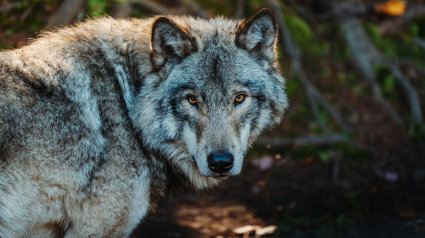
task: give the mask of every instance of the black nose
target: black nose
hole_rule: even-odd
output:
[[[214,152],[209,155],[207,159],[210,170],[216,173],[223,173],[227,172],[232,169],[234,160],[232,154],[224,152]]]

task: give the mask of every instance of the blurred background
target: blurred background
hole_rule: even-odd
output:
[[[423,113],[425,102],[425,0],[338,0],[141,0],[0,0],[0,49],[19,48],[29,43],[40,31],[52,29],[86,19],[101,16],[146,18],[158,14],[189,14],[205,18],[221,15],[231,18],[247,18],[262,7],[268,6],[277,13],[279,28],[279,56],[291,104],[281,125],[258,141],[248,154],[242,174],[229,179],[217,188],[210,191],[178,195],[167,199],[154,214],[150,214],[134,232],[131,237],[387,237],[425,237],[425,127]]]

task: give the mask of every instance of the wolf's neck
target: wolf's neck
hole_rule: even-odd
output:
[[[165,157],[160,153],[153,151],[148,152],[148,148],[144,148],[145,154],[148,164],[150,171],[151,176],[150,189],[150,210],[154,211],[158,203],[162,201],[171,194],[175,195],[182,192],[194,190],[192,185],[185,174],[178,168],[174,165],[170,163],[170,159]]]
[[[149,54],[150,55],[149,43],[146,39],[142,39],[129,33],[120,33],[122,34],[111,32],[109,38],[111,39],[102,47],[106,59],[114,69],[114,73],[119,82],[120,87],[127,109],[130,111],[133,105],[135,98],[143,84],[143,80],[152,70]]]

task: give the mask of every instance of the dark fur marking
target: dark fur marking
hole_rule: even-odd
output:
[[[55,87],[48,85],[41,79],[35,78],[34,77],[30,79],[28,76],[25,76],[20,73],[17,73],[22,81],[27,87],[32,89],[33,91],[41,97],[51,97],[54,95]]]
[[[65,237],[66,234],[69,228],[58,222],[51,222],[53,223],[48,223],[43,225],[42,228],[43,229],[51,231],[53,233],[55,238],[61,238]]]
[[[203,131],[204,129],[202,125],[203,124],[197,123],[195,125],[196,139],[198,144],[199,143],[201,138],[202,138]]]
[[[122,126],[126,127],[128,132],[133,133],[134,130],[130,120],[128,110],[125,103],[124,94],[120,85],[114,69],[110,62],[109,62],[101,49],[94,49],[92,53],[97,55],[96,59],[102,59],[103,67],[99,67],[96,62],[92,62],[88,65],[93,73],[91,83],[91,92],[98,97],[97,100],[101,122],[102,123],[101,132],[103,137],[107,138],[106,142],[114,142],[116,139],[113,134],[115,126],[121,126],[115,124],[113,119],[108,117],[116,113],[109,113],[106,111],[114,109],[108,107],[109,105],[108,101],[117,99],[118,101],[113,104],[118,106],[118,114],[122,116],[124,123]],[[93,181],[96,177],[96,173],[108,159],[107,151],[108,145],[106,145],[106,151],[104,151],[96,158],[87,159],[90,161],[94,161],[95,164],[87,175],[88,182],[86,186],[88,190],[91,186]],[[103,87],[96,86],[96,84],[103,84]],[[102,89],[102,92],[97,92],[96,89]],[[100,98],[100,95],[103,95],[107,97]],[[139,136],[133,135],[135,139]]]
[[[5,143],[4,141],[0,143],[0,168],[3,168],[7,165],[8,161],[9,153],[9,149],[10,148],[6,147],[6,142]],[[13,139],[13,134],[9,133],[1,136],[4,136],[11,139],[11,136]],[[9,140],[7,143],[10,143]]]
[[[3,65],[5,73],[6,71],[12,79],[10,82],[16,84],[16,86],[21,84],[25,85],[24,87],[20,86],[15,90],[20,94],[27,95],[31,95],[38,98],[45,100],[50,98],[56,95],[62,97],[66,97],[63,89],[57,86],[50,85],[46,84],[42,78],[38,78],[33,76],[26,75],[22,72],[18,70],[12,69],[11,68]],[[56,98],[51,100],[57,100]]]

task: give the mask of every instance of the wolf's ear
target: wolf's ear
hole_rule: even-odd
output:
[[[236,45],[241,48],[249,52],[252,57],[259,58],[263,58],[272,62],[274,61],[274,44],[277,37],[277,21],[276,16],[272,10],[268,8],[263,8],[258,11],[249,19],[242,24],[239,29],[236,36]]]
[[[183,28],[174,23],[172,20],[166,17],[159,17],[154,23],[152,29],[152,33],[151,42],[153,51],[151,56],[151,60],[155,68],[162,67],[167,61],[171,61],[174,63],[178,63],[187,56],[191,53],[196,50],[196,44],[195,40],[191,38],[188,32]]]

